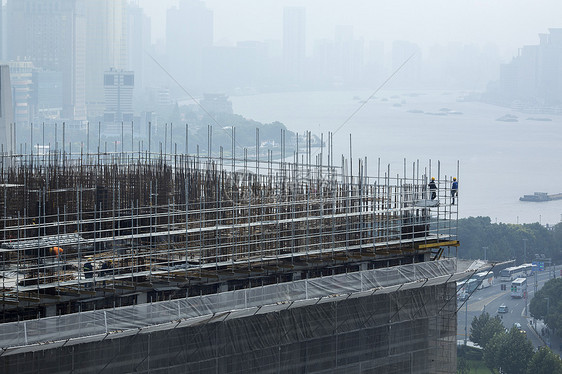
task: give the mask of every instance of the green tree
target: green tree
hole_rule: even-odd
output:
[[[548,347],[542,346],[534,354],[528,364],[527,371],[528,374],[562,374],[562,361],[559,356],[553,353]]]
[[[501,366],[500,354],[503,348],[506,344],[507,338],[507,334],[504,332],[500,332],[502,333],[495,334],[490,340],[484,350],[483,358],[486,365],[492,371],[497,368]]]
[[[479,316],[474,317],[471,323],[470,333],[469,337],[471,341],[483,347],[481,338],[482,336],[483,330],[486,324],[490,320],[490,316],[486,311]]]
[[[541,319],[551,328],[558,331],[562,331],[562,278],[556,278],[548,281],[535,295],[531,300],[529,310],[531,314],[534,318]]]
[[[488,367],[493,370],[495,369],[500,370],[505,373],[514,374],[523,374],[527,372],[527,366],[533,355],[533,347],[530,341],[527,339],[526,335],[516,328],[512,328],[508,333],[500,333],[493,335],[485,349],[484,355],[484,359]]]
[[[470,368],[470,366],[468,362],[464,357],[460,357],[457,362],[457,373],[460,374],[469,374]]]
[[[470,335],[470,340],[477,344],[483,348],[485,348],[489,341],[495,334],[503,332],[505,329],[502,323],[500,318],[496,316],[492,318],[490,316],[486,311],[479,316],[474,318],[471,324]]]

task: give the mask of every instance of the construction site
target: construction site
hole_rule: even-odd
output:
[[[24,373],[95,372],[100,373],[147,372],[231,373],[326,372],[447,373],[456,371],[456,281],[467,276],[456,268],[458,203],[450,193],[451,180],[460,170],[442,171],[439,163],[406,162],[394,169],[377,161],[374,176],[367,175],[367,159],[338,158],[335,164],[330,135],[327,147],[276,157],[272,154],[236,157],[234,153],[207,156],[144,151],[126,152],[71,153],[64,150],[3,156],[1,160],[0,203],[0,255],[1,277],[0,371]],[[434,176],[436,189],[427,186]]]

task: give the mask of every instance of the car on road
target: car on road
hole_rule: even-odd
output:
[[[508,307],[504,304],[503,304],[498,307],[497,313],[508,313]]]

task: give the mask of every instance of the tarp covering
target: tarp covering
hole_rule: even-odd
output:
[[[20,322],[7,323],[0,325],[0,347],[3,348],[56,341],[139,328],[229,311],[272,305],[277,305],[277,309],[290,307],[292,301],[327,298],[337,295],[348,295],[358,292],[369,290],[384,292],[383,287],[398,286],[394,291],[401,287],[421,287],[428,279],[443,277],[442,282],[447,281],[455,272],[455,261],[451,259],[438,261],[410,264],[323,277],[264,286],[257,288],[236,290],[223,293],[102,310],[91,311]],[[405,286],[405,283],[420,282],[413,285]]]
[[[317,302],[303,306],[256,314],[258,307],[238,311],[218,313],[213,317],[186,326],[178,322],[114,334],[104,335],[105,339],[79,339],[82,344],[42,344],[36,350],[0,356],[0,372],[41,373],[191,373],[435,373],[450,373],[456,371],[456,319],[455,284],[453,282],[383,294],[374,293],[358,298],[323,298],[328,302]],[[227,317],[240,312],[239,319]]]

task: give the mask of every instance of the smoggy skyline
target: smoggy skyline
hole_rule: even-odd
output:
[[[506,0],[486,1],[464,0],[455,1],[433,0],[422,2],[411,0],[379,1],[352,0],[347,2],[311,0],[266,0],[257,2],[253,0],[209,0],[204,3],[214,14],[214,43],[219,44],[234,44],[238,41],[253,40],[282,39],[283,8],[287,6],[306,6],[306,29],[308,47],[315,39],[332,38],[336,25],[353,25],[354,35],[369,40],[378,40],[389,43],[395,40],[406,40],[419,44],[424,50],[436,44],[446,44],[453,42],[472,44],[496,44],[504,57],[512,56],[522,45],[537,44],[538,34],[547,32],[548,28],[559,27],[562,3],[554,0],[542,0],[531,2],[523,0],[510,1]],[[180,0],[167,0],[161,1],[139,0],[139,4],[152,19],[152,37],[154,43],[165,38],[166,9],[178,4]]]

